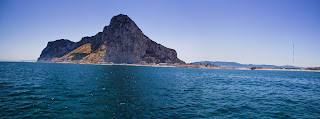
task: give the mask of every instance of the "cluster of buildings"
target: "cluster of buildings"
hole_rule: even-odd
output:
[[[305,69],[310,70],[320,70],[320,67],[308,67]]]

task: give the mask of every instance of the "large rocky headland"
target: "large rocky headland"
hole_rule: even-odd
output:
[[[119,14],[111,19],[109,26],[105,26],[102,32],[100,32],[93,36],[89,37],[83,37],[79,42],[75,42],[65,39],[61,39],[54,41],[48,42],[47,46],[42,52],[40,56],[37,61],[40,62],[58,62],[81,63],[116,63],[139,64],[156,64],[160,63],[175,64],[185,64],[185,62],[177,58],[177,54],[175,50],[166,47],[153,41],[146,36],[138,27],[133,20],[130,19],[127,15]]]

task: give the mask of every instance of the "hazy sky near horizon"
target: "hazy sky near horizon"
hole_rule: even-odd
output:
[[[187,62],[202,61],[231,61],[246,64],[259,64],[292,65],[292,45],[295,44],[295,65],[300,66],[320,66],[320,0],[205,0],[177,0],[145,1],[139,0],[131,1],[117,0],[113,1],[103,0],[56,0],[52,1],[40,0],[0,0],[0,60],[12,61],[21,60],[35,60],[40,56],[41,52],[46,46],[48,41],[53,41],[59,39],[68,39],[76,42],[85,36],[92,36],[99,32],[101,32],[104,26],[108,25],[112,17],[121,13],[128,15],[149,38],[165,46],[176,50],[179,58]]]

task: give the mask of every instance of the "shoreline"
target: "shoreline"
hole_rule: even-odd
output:
[[[191,65],[193,66],[187,65],[165,65],[153,64],[155,65],[149,64],[127,64],[123,63],[121,64],[103,63],[82,63],[64,62],[18,62],[21,63],[51,63],[68,64],[81,64],[98,65],[111,65],[128,66],[137,66],[154,67],[165,67],[182,68],[194,68],[211,69],[227,69],[244,70],[251,70],[253,69],[248,68],[230,67],[204,67],[200,65]],[[298,69],[281,69],[263,68],[258,68],[260,69],[255,69],[253,70],[269,71],[299,71],[316,72],[320,72],[320,70],[316,70]],[[3,61],[6,62],[8,61]]]
[[[251,68],[247,68],[231,67],[204,67],[200,65],[191,65],[193,66],[187,65],[169,65],[149,64],[127,64],[123,63],[119,64],[105,63],[80,63],[64,62],[56,62],[54,63],[76,64],[82,64],[99,65],[112,65],[129,66],[138,66],[155,67],[168,67],[185,68],[195,68],[212,69],[227,69],[244,70],[252,70]],[[320,72],[320,70],[315,70],[299,69],[280,69],[264,68],[261,68],[257,69],[253,69],[255,70],[272,71],[301,71],[316,72]]]

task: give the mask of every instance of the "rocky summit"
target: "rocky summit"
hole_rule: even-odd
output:
[[[132,20],[126,15],[120,14],[112,18],[109,26],[105,26],[102,32],[97,33],[95,36],[88,37],[84,37],[78,42],[73,42],[66,39],[62,39],[54,41],[49,42],[46,47],[42,52],[39,58],[38,57],[38,62],[61,62],[84,63],[97,63],[101,62],[116,63],[141,63],[143,64],[148,63],[165,63],[172,64],[177,63],[184,64],[184,62],[177,58],[177,54],[175,50],[166,47],[153,41],[146,36],[138,27],[133,20]]]

